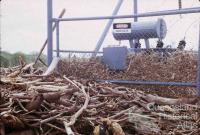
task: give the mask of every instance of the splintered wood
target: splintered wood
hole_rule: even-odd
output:
[[[159,54],[149,52],[146,54],[140,53],[136,55],[129,57],[127,61],[127,69],[123,71],[111,71],[106,69],[105,65],[101,64],[100,60],[93,59],[89,61],[86,59],[75,59],[73,58],[66,60],[61,61],[59,65],[59,72],[66,75],[84,79],[104,79],[129,80],[135,80],[150,81],[173,82],[189,82],[194,83],[196,82],[197,66],[197,57],[195,54],[186,52],[178,52],[171,54],[167,57],[161,55],[163,54]],[[188,87],[162,86],[134,86],[133,88],[144,91],[150,94],[156,94],[162,96],[166,96],[174,98],[174,97],[179,98],[177,97],[184,96],[182,97],[188,96],[195,95],[195,89]],[[149,55],[148,53],[153,53]]]
[[[185,95],[186,88],[183,92],[176,92],[181,89],[175,87],[167,87],[167,92],[158,95],[158,93],[153,91],[147,91],[156,87],[154,86],[145,91],[147,87],[141,86],[137,87],[129,86],[122,86],[113,84],[101,83],[95,82],[95,79],[113,79],[150,80],[148,79],[163,81],[195,81],[196,63],[195,57],[190,54],[174,54],[174,56],[166,59],[160,59],[153,55],[144,56],[140,55],[130,58],[128,69],[122,72],[115,72],[107,70],[101,63],[96,60],[82,60],[74,59],[71,61],[59,62],[56,73],[52,71],[56,66],[44,72],[43,69],[33,67],[33,64],[21,65],[15,68],[5,69],[1,68],[0,95],[0,135],[81,135],[133,135],[137,134],[148,135],[152,134],[157,135],[163,135],[167,134],[176,135],[198,135],[200,132],[200,111],[199,98],[195,96],[195,92]],[[161,90],[163,88],[157,88],[157,91]],[[152,70],[157,70],[157,74]],[[170,91],[173,95],[168,94]]]

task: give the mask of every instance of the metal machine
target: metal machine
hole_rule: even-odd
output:
[[[126,57],[128,52],[140,52],[141,50],[142,49],[137,50],[139,42],[140,39],[144,39],[146,44],[146,49],[150,49],[150,46],[148,42],[147,43],[148,39],[153,38],[158,38],[159,40],[160,41],[165,38],[167,31],[167,27],[165,22],[163,19],[159,19],[155,21],[138,22],[128,23],[114,23],[113,26],[113,37],[117,40],[119,41],[124,40],[129,40],[130,45],[130,49],[127,49],[127,47],[114,46],[110,47],[103,48],[103,62],[110,68],[108,69],[117,70],[122,70],[126,68]]]
[[[114,47],[109,47],[103,48],[103,59],[104,65],[105,63],[107,67],[112,70],[122,70],[126,68],[126,60],[128,52],[127,47],[123,46],[122,47],[118,46],[118,47],[116,46]]]
[[[157,38],[161,40],[165,38],[167,31],[167,27],[165,22],[163,19],[159,19],[155,21],[138,22],[128,23],[117,23],[113,24],[113,37],[117,40],[127,40],[132,41],[132,40],[136,41],[132,45],[130,41],[130,47],[135,49],[136,45],[140,39],[144,39],[146,41],[151,38]],[[148,42],[144,42],[146,43],[146,48],[150,48],[149,44]]]
[[[117,4],[114,9],[112,15],[108,16],[99,16],[83,17],[79,17],[57,18],[53,17],[53,0],[47,0],[47,29],[48,43],[47,47],[48,65],[50,65],[52,61],[53,57],[53,32],[52,27],[54,22],[56,26],[56,48],[55,52],[57,52],[57,58],[60,52],[71,52],[68,50],[60,50],[59,45],[60,44],[59,39],[59,24],[62,22],[84,21],[99,20],[109,20],[102,33],[95,47],[94,51],[89,51],[93,57],[97,56],[104,40],[114,19],[118,19],[133,18],[135,23],[127,23],[127,25],[116,24],[114,28],[113,35],[116,40],[129,40],[130,46],[134,52],[139,45],[139,39],[145,39],[146,49],[150,48],[149,42],[148,38],[159,38],[158,43],[160,48],[155,49],[162,49],[163,43],[160,41],[165,37],[166,33],[166,25],[163,19],[153,22],[137,22],[138,18],[144,18],[148,17],[176,15],[189,14],[200,13],[200,7],[182,8],[182,4],[181,0],[179,0],[179,7],[178,9],[158,11],[141,13],[138,13],[138,0],[133,0],[133,13],[126,15],[117,15],[118,12],[124,0],[118,0]],[[123,80],[124,81],[117,80],[121,83],[138,84],[149,85],[149,84],[153,85],[178,86],[189,86],[196,87],[197,94],[200,98],[200,41],[199,39],[198,62],[197,81],[193,84],[184,82],[150,82],[150,83],[142,81],[131,81]],[[118,57],[116,52],[124,52],[119,56],[121,61],[115,64],[121,63],[123,67],[123,65],[127,51],[121,51],[124,48],[116,48],[115,46],[110,48],[104,48],[104,54],[103,59],[105,64],[109,64],[109,60],[113,60],[113,63]],[[185,46],[185,41],[180,41],[178,49],[182,50]],[[111,80],[106,82],[116,83],[116,81]],[[111,58],[107,57],[107,52],[110,53]],[[83,53],[88,53],[87,51]],[[112,69],[112,64],[110,66]],[[116,66],[113,67],[116,68]],[[199,37],[200,39],[200,34]]]

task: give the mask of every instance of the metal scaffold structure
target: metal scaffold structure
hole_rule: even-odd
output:
[[[139,17],[140,18],[150,17],[161,16],[167,16],[172,15],[187,14],[200,13],[200,7],[188,8],[182,8],[182,6],[180,0],[179,1],[179,9],[170,10],[158,11],[154,12],[138,13],[138,0],[133,0],[133,14],[125,15],[117,15],[123,2],[123,0],[118,0],[118,1],[113,11],[111,16],[102,16],[82,17],[62,18],[54,18],[53,15],[53,0],[47,0],[47,18],[48,22],[47,27],[48,42],[47,51],[48,61],[48,65],[50,65],[53,59],[53,31],[52,29],[54,22],[56,26],[56,56],[58,57],[60,56],[59,52],[74,52],[69,50],[68,51],[64,50],[60,50],[59,44],[60,30],[59,24],[62,22],[86,21],[97,20],[108,20],[107,24],[104,29],[98,41],[94,50],[95,51],[78,51],[76,52],[87,53],[92,53],[92,57],[96,57],[97,53],[103,53],[99,51],[106,36],[109,30],[113,23],[114,18],[115,19],[120,19],[133,18],[135,23],[136,22],[137,22]],[[186,83],[180,82],[157,82],[151,81],[147,82],[143,81],[138,81],[118,80],[98,80],[101,81],[106,81],[112,83],[138,84],[141,85],[153,85],[174,86],[185,86],[196,87],[198,97],[199,95],[200,97],[200,27],[199,30],[199,34],[198,61],[198,66],[196,83],[190,83],[184,82]],[[130,41],[129,39],[130,47],[134,42],[138,42],[134,39],[131,39]],[[148,39],[149,38],[145,39],[146,46],[148,46]]]

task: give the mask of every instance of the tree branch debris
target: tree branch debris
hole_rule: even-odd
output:
[[[189,134],[197,135],[200,131],[200,123],[199,119],[200,115],[200,107],[197,103],[199,102],[199,98],[194,96],[188,97],[181,95],[177,98],[160,96],[155,93],[148,93],[129,86],[121,86],[113,84],[101,83],[95,82],[95,77],[93,76],[87,78],[89,66],[98,68],[98,62],[88,61],[91,64],[86,64],[82,71],[87,70],[83,78],[84,74],[77,77],[79,71],[75,69],[74,75],[71,74],[71,68],[66,66],[64,70],[68,70],[69,74],[59,74],[64,67],[58,69],[56,65],[59,64],[59,67],[66,64],[59,61],[55,60],[53,66],[50,66],[50,69],[40,74],[35,72],[39,68],[36,68],[31,64],[16,67],[10,71],[1,68],[1,81],[0,85],[1,89],[0,94],[0,135],[56,135],[78,135],[80,134],[87,135],[91,134],[96,135],[114,135],[149,134],[161,135],[162,134],[178,134],[182,135]],[[132,72],[139,72],[139,68],[134,70],[130,64],[129,69],[132,69]],[[99,72],[101,73],[95,72],[100,76],[105,76],[105,71]],[[132,60],[134,64],[139,61],[137,57]],[[119,73],[119,78],[120,78],[123,73]],[[73,67],[73,62],[70,62],[71,66]],[[6,74],[2,71],[6,70]],[[117,76],[115,72],[114,78]]]

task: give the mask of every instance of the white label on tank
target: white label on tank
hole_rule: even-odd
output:
[[[131,29],[113,29],[113,32],[116,33],[131,33]]]

